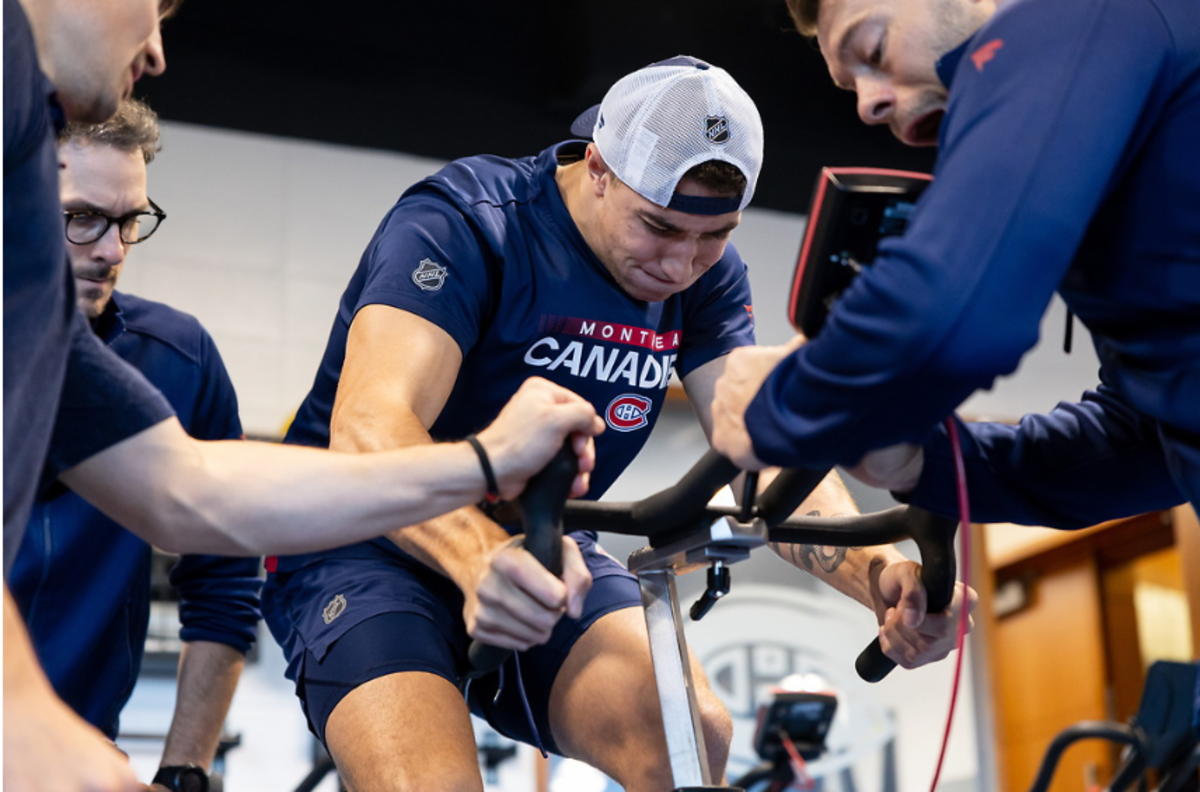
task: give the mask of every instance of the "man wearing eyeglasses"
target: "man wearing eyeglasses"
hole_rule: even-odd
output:
[[[128,98],[111,120],[100,124],[70,123],[59,137],[60,177],[66,240],[79,305],[99,339],[148,378],[165,395],[188,433],[201,440],[236,439],[242,435],[234,389],[213,341],[196,319],[162,304],[114,291],[131,247],[150,238],[166,214],[146,195],[146,167],[160,147],[156,114],[142,102]],[[141,666],[150,609],[151,547],[75,494],[59,489],[37,502],[7,581],[46,673],[61,699],[112,740],[117,737],[120,713],[131,694]],[[204,789],[225,718],[248,651],[256,638],[260,584],[258,559],[185,554],[169,575],[179,595],[181,651],[175,712],[154,789],[187,792]]]
[[[148,239],[167,215],[146,195],[146,168],[158,150],[157,120],[150,108],[138,100],[128,99],[110,121],[95,125],[69,124],[60,136],[59,161],[65,232],[79,306],[99,333],[98,321],[106,314],[116,317],[122,312],[111,299],[129,247]],[[101,338],[109,342],[106,333],[100,332]]]
[[[99,175],[111,175],[112,169],[123,170],[116,162],[138,152],[126,152],[116,147],[91,148],[88,143],[73,142],[67,129],[67,141],[62,150],[65,233],[75,281],[76,294],[80,308],[94,324],[112,305],[111,299],[129,247],[144,241],[152,235],[166,215],[148,196],[142,202],[149,206],[117,216],[108,214],[96,208],[97,204],[75,194],[81,192],[86,193],[88,184],[85,180],[83,190],[74,190],[78,185],[72,170],[89,180]],[[144,164],[148,164],[154,154],[147,154]]]

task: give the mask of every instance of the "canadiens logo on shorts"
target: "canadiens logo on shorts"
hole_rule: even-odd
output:
[[[606,411],[606,422],[613,429],[620,432],[628,432],[640,429],[649,424],[648,415],[652,405],[651,400],[643,396],[635,394],[623,394],[612,401]]]
[[[444,284],[447,273],[447,268],[427,258],[422,260],[414,271],[412,277],[413,282],[421,289],[427,291],[436,291],[441,289]]]

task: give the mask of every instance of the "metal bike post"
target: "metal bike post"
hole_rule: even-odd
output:
[[[711,785],[706,747],[696,700],[694,683],[688,658],[676,588],[674,568],[641,570],[637,572],[645,613],[671,768],[676,787],[698,787]]]

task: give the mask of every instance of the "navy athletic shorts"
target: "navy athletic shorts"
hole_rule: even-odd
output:
[[[463,599],[457,585],[403,554],[391,553],[372,558],[327,558],[292,571],[268,575],[263,592],[263,617],[288,660],[287,677],[294,682],[311,730],[322,742],[327,719],[340,700],[358,685],[395,672],[420,671],[436,674],[457,685],[467,668],[468,638],[462,616]],[[561,618],[547,643],[522,653],[505,664],[503,689],[495,702],[499,673],[473,681],[468,692],[471,710],[508,737],[555,751],[548,715],[551,688],[559,670],[576,641],[598,618],[620,609],[642,605],[637,580],[625,567],[598,547],[591,532],[572,533],[594,578],[580,619]],[[521,698],[523,687],[537,732],[535,736]],[[515,674],[518,663],[522,685],[516,684]]]

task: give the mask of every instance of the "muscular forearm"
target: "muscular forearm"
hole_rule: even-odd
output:
[[[489,553],[512,538],[507,532],[472,506],[439,518],[388,532],[387,537],[400,548],[452,581],[461,588],[476,580],[484,567]]]
[[[797,510],[797,514],[804,515],[815,514],[826,517],[848,516],[860,514],[858,508],[837,471],[832,469],[822,480],[809,496],[805,499]],[[764,480],[768,477],[760,475],[760,480]]]
[[[403,550],[462,587],[477,578],[487,553],[512,538],[504,530],[475,507],[470,506],[436,518],[394,529],[386,537]],[[398,407],[391,411],[386,425],[353,414],[351,407],[344,407],[335,414],[331,435],[331,448],[348,452],[373,452],[433,444],[433,440],[424,424],[414,412]]]
[[[367,456],[244,441],[203,442],[191,439],[172,418],[92,457],[61,476],[66,483],[121,524],[159,547],[177,553],[200,552],[234,555],[280,554],[309,552],[375,537],[402,523],[419,521],[481,499],[486,488],[475,453],[464,442]]]
[[[879,575],[887,564],[907,560],[893,545],[862,547],[826,546],[813,544],[772,542],[771,547],[781,558],[811,574],[873,610],[878,610],[880,599],[877,594]],[[835,517],[859,514],[858,509],[837,472],[832,470],[800,506],[796,515]],[[764,471],[760,479],[764,487],[774,475],[774,471]]]
[[[905,557],[892,545],[865,547],[842,547],[800,543],[772,542],[771,547],[784,560],[820,579],[839,591],[878,613],[881,601],[878,595],[879,576],[885,567],[892,563],[906,561]]]
[[[192,764],[210,768],[229,707],[244,665],[244,657],[240,652],[224,644],[205,641],[184,643],[179,665],[177,697],[173,718],[160,765],[171,766]]]

